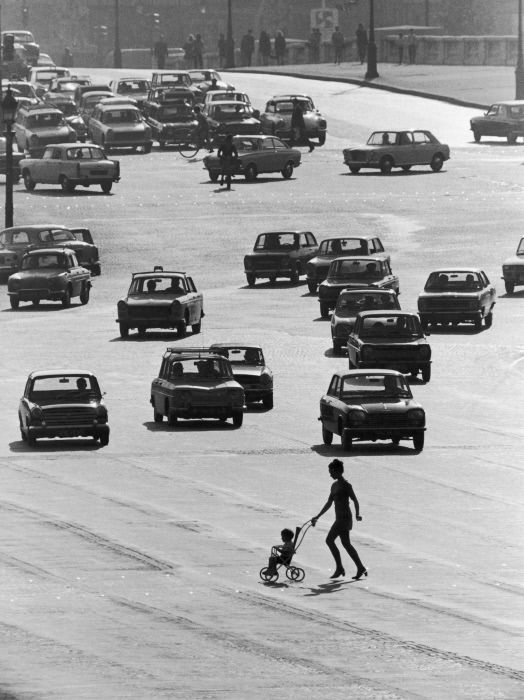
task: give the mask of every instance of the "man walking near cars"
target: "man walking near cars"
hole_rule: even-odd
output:
[[[168,53],[168,48],[163,34],[160,34],[159,38],[156,42],[154,46],[154,53],[158,69],[161,70],[165,68],[165,64]]]
[[[291,119],[291,127],[293,143],[300,145],[309,145],[309,152],[313,152],[315,145],[306,137],[306,127],[302,108],[298,99],[293,99],[293,109]]]
[[[247,33],[242,37],[240,51],[241,49],[241,55],[242,65],[247,66],[251,66],[252,60],[252,56],[254,52],[255,46],[255,41],[253,36],[252,29],[249,29]]]
[[[344,42],[345,44],[344,36],[340,30],[337,25],[332,35],[332,43],[334,54],[334,65],[340,65],[343,56]]]
[[[357,51],[360,62],[362,64],[364,63],[366,56],[368,43],[368,39],[367,32],[362,23],[359,23],[356,33]]]

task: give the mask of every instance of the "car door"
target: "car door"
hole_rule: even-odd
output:
[[[88,126],[90,135],[94,143],[101,144],[102,127],[101,120],[101,113],[99,109],[95,109],[92,114],[89,120]]]
[[[423,164],[427,164],[431,162],[435,152],[438,148],[438,144],[431,143],[430,139],[426,132],[422,131],[414,131],[413,136],[415,155],[415,159],[414,163]]]
[[[503,131],[501,110],[501,106],[499,104],[495,104],[490,107],[482,124],[482,134],[489,136],[505,135],[505,131]]]
[[[160,369],[159,376],[153,380],[151,393],[152,403],[154,407],[154,413],[167,414],[169,402],[167,398],[170,394],[169,372],[170,366],[168,359],[164,358]]]
[[[494,286],[490,282],[485,273],[482,270],[479,275],[481,282],[482,286],[481,297],[481,304],[486,313],[488,313],[492,305],[494,304],[496,296],[496,292]]]
[[[338,375],[334,375],[330,383],[327,393],[323,398],[321,402],[321,418],[323,426],[328,430],[332,432],[336,432],[338,421],[338,411],[336,410],[337,400],[340,389],[340,379]]]
[[[194,283],[191,277],[186,277],[186,287],[189,310],[190,324],[195,324],[200,321],[202,313],[202,294],[198,292]]]
[[[381,264],[381,270],[383,278],[383,282],[380,286],[385,289],[391,289],[395,290],[398,295],[399,293],[399,281],[397,276],[393,274],[389,260],[384,260]]]
[[[405,131],[398,133],[394,153],[394,158],[396,166],[408,165],[412,165],[417,162],[416,153],[416,149],[413,143],[412,133]]]
[[[358,367],[358,363],[360,356],[360,349],[362,342],[360,339],[360,331],[361,323],[358,317],[355,320],[353,328],[348,338],[347,348],[348,356],[348,366],[351,370],[352,367]]]
[[[69,270],[69,278],[71,285],[73,297],[79,296],[83,287],[85,279],[85,274],[83,268],[80,267],[74,254],[66,254],[66,263]]]
[[[312,259],[316,255],[318,251],[318,246],[315,238],[312,233],[306,232],[300,235],[300,260],[304,263],[303,267],[305,270],[305,263]]]

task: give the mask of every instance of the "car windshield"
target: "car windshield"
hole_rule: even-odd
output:
[[[254,250],[260,251],[258,250],[272,251],[283,251],[283,252],[298,248],[298,234],[292,233],[270,233],[266,234],[261,234],[257,239]]]
[[[228,121],[248,119],[251,115],[247,107],[244,103],[236,102],[237,103],[218,104],[210,107],[210,116],[214,119],[220,121]]]
[[[176,121],[177,120],[193,120],[193,114],[190,106],[183,104],[174,104],[170,105],[164,105],[159,112],[158,116],[160,119],[165,121],[170,120]]]
[[[61,401],[69,403],[90,403],[100,400],[101,396],[100,388],[95,378],[81,374],[68,374],[66,375],[40,377],[34,379],[29,390],[28,399],[33,402],[41,405],[53,403],[57,401]]]
[[[148,91],[150,87],[149,81],[145,80],[127,80],[119,83],[117,90],[119,94],[124,94],[143,93]]]
[[[353,402],[356,397],[384,397],[392,398],[397,397],[412,398],[411,392],[403,376],[399,375],[373,374],[359,374],[355,375],[346,376],[342,378],[342,398],[349,403]]]
[[[55,78],[60,76],[60,73],[55,70],[47,70],[43,71],[38,71],[36,74],[36,81],[43,84],[48,84]]]
[[[333,261],[330,266],[328,274],[328,278],[358,279],[369,278],[380,278],[382,274],[380,262],[365,258],[363,259],[342,259]]]
[[[191,79],[189,74],[180,74],[176,75],[170,74],[160,74],[157,78],[156,82],[162,85],[169,85],[173,86],[177,85],[184,86],[191,86]]]
[[[261,349],[256,347],[232,346],[226,347],[217,347],[216,352],[229,359],[230,362],[233,366],[238,365],[253,365],[262,366],[265,364],[263,354]]]
[[[72,116],[78,114],[78,109],[75,103],[71,101],[72,102],[60,102],[58,101],[54,103],[57,108],[66,116]]]
[[[105,153],[100,148],[93,146],[83,146],[68,149],[66,153],[66,158],[69,160],[99,160],[106,159]]]
[[[293,112],[294,106],[294,100],[288,100],[276,102],[275,108],[277,113],[289,113]],[[297,101],[302,109],[302,111],[310,111],[313,109],[311,101],[306,99],[298,99]]]
[[[36,95],[32,86],[28,83],[20,82],[11,85],[12,89],[17,91],[21,96],[34,99]]]
[[[101,121],[105,124],[120,123],[136,123],[141,121],[141,116],[139,110],[125,109],[119,109],[117,110],[112,110],[104,113]]]
[[[208,98],[212,101],[226,101],[231,100],[245,103],[249,103],[249,99],[247,97],[244,93],[225,91],[214,91],[208,93],[210,97]]]
[[[410,315],[385,314],[382,316],[374,315],[369,317],[365,317],[361,321],[359,334],[361,338],[401,338],[408,339],[421,338],[423,334],[418,316]]]
[[[38,239],[42,242],[53,242],[74,241],[76,240],[75,236],[68,230],[48,230],[46,231],[38,231]]]
[[[175,357],[169,364],[168,373],[168,377],[170,381],[179,381],[184,384],[190,381],[212,381],[218,379],[227,379],[232,378],[231,364],[225,359],[215,358],[204,358],[200,357],[194,358]]]
[[[441,271],[431,273],[425,286],[425,291],[432,292],[473,292],[482,289],[482,282],[480,276],[477,272],[465,271]]]
[[[344,318],[349,318],[356,317],[357,313],[368,310],[393,309],[398,308],[398,303],[395,295],[391,294],[384,294],[365,291],[366,292],[360,292],[342,293],[337,300],[335,315]]]
[[[66,265],[66,261],[63,255],[55,253],[48,253],[50,254],[28,255],[22,259],[21,270],[43,270],[57,268],[64,268]]]
[[[34,37],[31,32],[27,31],[14,31],[12,32],[5,32],[13,34],[17,43],[35,43]]]
[[[366,255],[368,251],[366,241],[358,238],[336,238],[322,241],[319,248],[319,255]]]
[[[163,295],[178,295],[187,293],[185,278],[180,275],[165,275],[155,274],[150,276],[145,276],[135,277],[132,282],[130,287],[129,294],[134,295],[152,295],[161,297]]]
[[[61,126],[65,123],[63,114],[54,112],[50,113],[44,113],[32,115],[28,120],[28,127],[31,129],[39,129],[51,128]]]

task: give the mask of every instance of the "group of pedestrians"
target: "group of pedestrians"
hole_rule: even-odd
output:
[[[286,61],[287,44],[284,34],[281,30],[277,31],[273,41],[266,30],[262,29],[259,36],[258,43],[258,59],[260,64],[264,66],[268,65],[273,57],[278,65],[284,65]],[[252,29],[249,29],[241,39],[240,50],[239,65],[244,66],[251,66],[256,52],[256,41]],[[217,45],[219,64],[220,68],[225,68],[227,57],[227,40],[223,33],[219,35]],[[233,41],[233,54],[234,52],[234,39]]]
[[[418,41],[418,38],[415,34],[413,29],[409,29],[408,35],[400,32],[396,41],[399,60],[399,66],[403,64],[405,55],[407,54],[409,64],[413,65],[416,61],[416,53]]]

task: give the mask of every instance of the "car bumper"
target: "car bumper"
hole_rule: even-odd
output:
[[[427,321],[442,322],[454,322],[467,321],[474,322],[482,319],[482,310],[470,311],[418,311],[421,322]]]
[[[104,144],[104,148],[109,148],[113,149],[135,147],[141,147],[152,146],[153,140],[151,139],[145,139],[143,140],[126,140],[112,141],[106,140]]]
[[[273,395],[273,388],[267,389],[255,388],[257,389],[249,389],[244,387],[245,394],[247,403],[252,402],[263,400],[265,397]]]
[[[245,411],[246,407],[245,405],[231,405],[223,406],[212,405],[208,406],[194,406],[170,407],[170,413],[176,415],[177,418],[189,419],[198,418],[229,418],[241,412]]]
[[[65,289],[58,290],[38,289],[22,289],[15,291],[9,291],[8,294],[11,297],[16,297],[21,301],[60,300],[65,296]]]
[[[431,366],[431,361],[425,361],[413,359],[405,360],[386,361],[383,359],[379,359],[381,360],[361,362],[358,363],[358,369],[375,369],[377,368],[394,370],[405,374],[422,370]]]
[[[289,266],[285,268],[277,268],[260,270],[254,269],[246,269],[245,272],[246,275],[253,275],[257,278],[262,278],[281,277],[283,276],[288,277],[292,274],[292,270]]]
[[[91,423],[81,424],[75,426],[67,425],[55,425],[51,426],[41,425],[31,425],[26,427],[25,431],[28,437],[36,439],[41,438],[54,438],[58,437],[62,438],[79,437],[97,437],[105,434],[109,434],[109,427],[107,423],[99,424],[92,422]]]

